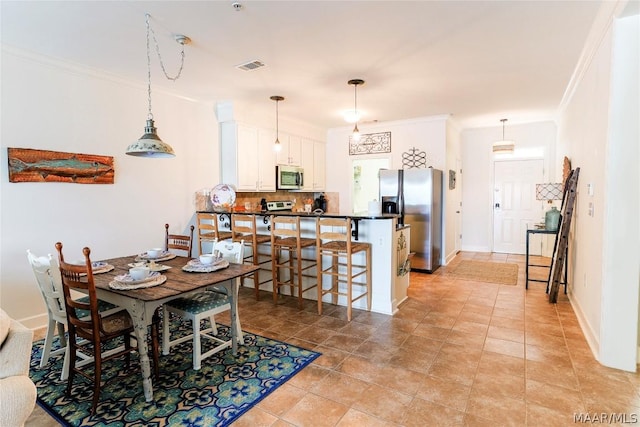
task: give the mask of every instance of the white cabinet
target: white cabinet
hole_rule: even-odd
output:
[[[326,159],[326,146],[324,143],[317,141],[313,141],[313,162],[314,166],[313,171],[313,178],[312,189],[315,191],[325,190],[325,181]]]
[[[276,153],[276,164],[283,165],[301,166],[301,150],[302,138],[284,133],[280,133],[279,139],[282,149]]]
[[[222,182],[236,186],[237,191],[275,191],[275,158],[272,144],[275,140],[275,133],[233,121],[221,123],[220,127],[221,169]]]
[[[306,139],[302,139],[301,148],[301,166],[304,171],[303,187],[302,188],[303,191],[313,191],[315,165],[314,164],[314,147],[315,141],[310,140]]]

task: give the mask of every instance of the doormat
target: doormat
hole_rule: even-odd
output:
[[[463,260],[448,273],[456,278],[470,280],[508,285],[516,285],[518,276],[518,265],[514,263],[474,261],[468,260]]]
[[[154,402],[146,402],[143,393],[141,372],[137,353],[132,353],[130,368],[127,370],[124,358],[104,362],[102,374],[103,382],[98,406],[95,416],[90,416],[93,384],[76,374],[70,399],[65,396],[67,381],[60,380],[64,354],[50,358],[46,367],[39,368],[40,355],[43,349],[44,340],[34,342],[31,355],[30,376],[37,387],[37,403],[64,426],[174,426],[227,426],[318,357],[321,354],[279,341],[244,332],[245,344],[239,344],[237,356],[233,356],[230,349],[215,354],[204,360],[199,371],[192,370],[191,341],[172,347],[170,356],[160,355],[160,380],[154,382]],[[230,331],[228,327],[218,324],[218,333],[229,338]],[[187,334],[189,324],[172,322],[172,327],[184,328]],[[58,348],[58,336],[53,347]],[[89,373],[92,367],[86,366]]]

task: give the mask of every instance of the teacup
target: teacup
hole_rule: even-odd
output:
[[[146,253],[149,258],[157,258],[161,255],[162,251],[162,249],[160,248],[153,248],[148,250],[147,249]]]
[[[129,269],[129,274],[132,279],[137,281],[138,280],[143,280],[149,276],[150,270],[148,267],[134,267]]]
[[[199,259],[202,264],[211,264],[213,263],[215,259],[215,255],[213,254],[203,254],[199,256]]]

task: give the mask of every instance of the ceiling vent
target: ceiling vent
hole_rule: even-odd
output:
[[[262,67],[266,65],[262,62],[258,60],[254,60],[252,61],[238,65],[236,67],[242,70],[249,71],[257,69]]]

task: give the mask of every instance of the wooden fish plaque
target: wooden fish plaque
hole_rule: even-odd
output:
[[[18,148],[8,148],[9,182],[62,182],[86,184],[114,184],[113,156],[93,155]]]

